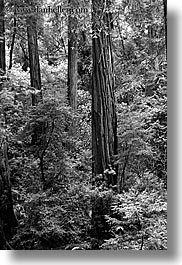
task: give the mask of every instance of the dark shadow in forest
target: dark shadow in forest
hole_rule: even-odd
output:
[[[179,77],[176,67],[179,61],[179,54],[178,56],[179,49],[178,40],[179,26],[179,15],[169,10],[168,15],[168,91],[168,166],[168,251],[145,251],[141,252],[133,251],[85,251],[81,252],[67,251],[11,251],[10,254],[11,258],[15,264],[21,262],[29,260],[46,262],[47,261],[59,261],[63,262],[65,261],[82,262],[98,261],[102,262],[117,261],[138,261],[135,259],[150,261],[167,261],[165,262],[173,261],[179,258],[180,248],[178,243],[179,239],[178,227],[179,229],[178,196],[179,178],[178,173],[179,161],[177,157],[178,150],[179,128],[179,116],[178,112],[179,104],[179,86],[178,81]]]

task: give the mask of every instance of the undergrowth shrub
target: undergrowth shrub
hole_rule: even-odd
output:
[[[16,249],[64,249],[70,245],[83,243],[85,240],[89,242],[88,238],[89,236],[88,231],[90,228],[90,219],[89,215],[90,207],[90,197],[87,188],[83,185],[74,184],[67,179],[54,184],[55,188],[49,188],[46,192],[40,191],[36,194],[30,193],[26,194],[26,198],[21,208],[22,215],[20,218],[21,224],[18,229],[17,233],[10,244]]]
[[[103,249],[120,249],[129,250],[133,249],[138,250],[163,250],[167,249],[167,192],[164,192],[164,182],[156,177],[152,174],[146,173],[140,183],[136,184],[134,187],[130,188],[128,192],[124,191],[120,194],[114,195],[110,215],[105,216],[107,222],[110,226],[110,232],[112,235],[110,239],[105,241],[105,242],[102,246]],[[140,185],[143,185],[143,190],[140,192]]]

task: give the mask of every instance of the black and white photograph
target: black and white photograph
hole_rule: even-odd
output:
[[[4,0],[0,0],[0,250],[95,250],[99,251],[150,250],[168,250],[167,223],[167,192],[168,188],[167,173],[167,0]]]

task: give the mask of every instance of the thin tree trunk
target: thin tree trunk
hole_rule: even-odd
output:
[[[16,33],[16,29],[17,31],[16,26],[16,17],[14,17],[14,23],[13,27],[14,27],[13,31],[12,42],[11,43],[10,54],[9,69],[9,71],[12,67],[13,53],[15,41]]]
[[[165,31],[165,38],[166,52],[166,59],[167,57],[167,0],[163,0],[164,13],[164,17]]]
[[[36,17],[32,15],[33,16],[28,16],[27,21],[27,26],[28,44],[29,58],[30,66],[30,70],[31,86],[41,91],[41,80],[40,67],[38,48],[37,35],[37,21]],[[40,93],[32,95],[32,105],[36,105],[40,102],[42,102],[42,93],[41,92]],[[35,4],[30,0],[26,2],[31,6],[32,6]]]
[[[4,14],[4,0],[0,0],[0,76],[3,76],[5,73],[6,69],[5,52],[5,31]]]
[[[77,41],[78,37],[77,28],[77,24],[78,22],[76,17],[72,15],[69,15],[68,22],[68,97],[70,106],[75,110],[77,106],[77,70],[78,52]],[[69,4],[74,7],[76,7],[78,4],[76,0],[69,0]]]

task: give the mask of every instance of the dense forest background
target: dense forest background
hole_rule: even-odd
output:
[[[20,249],[111,250],[167,250],[167,5],[166,1],[116,0],[81,1],[71,0],[38,1],[0,0],[0,249]]]

